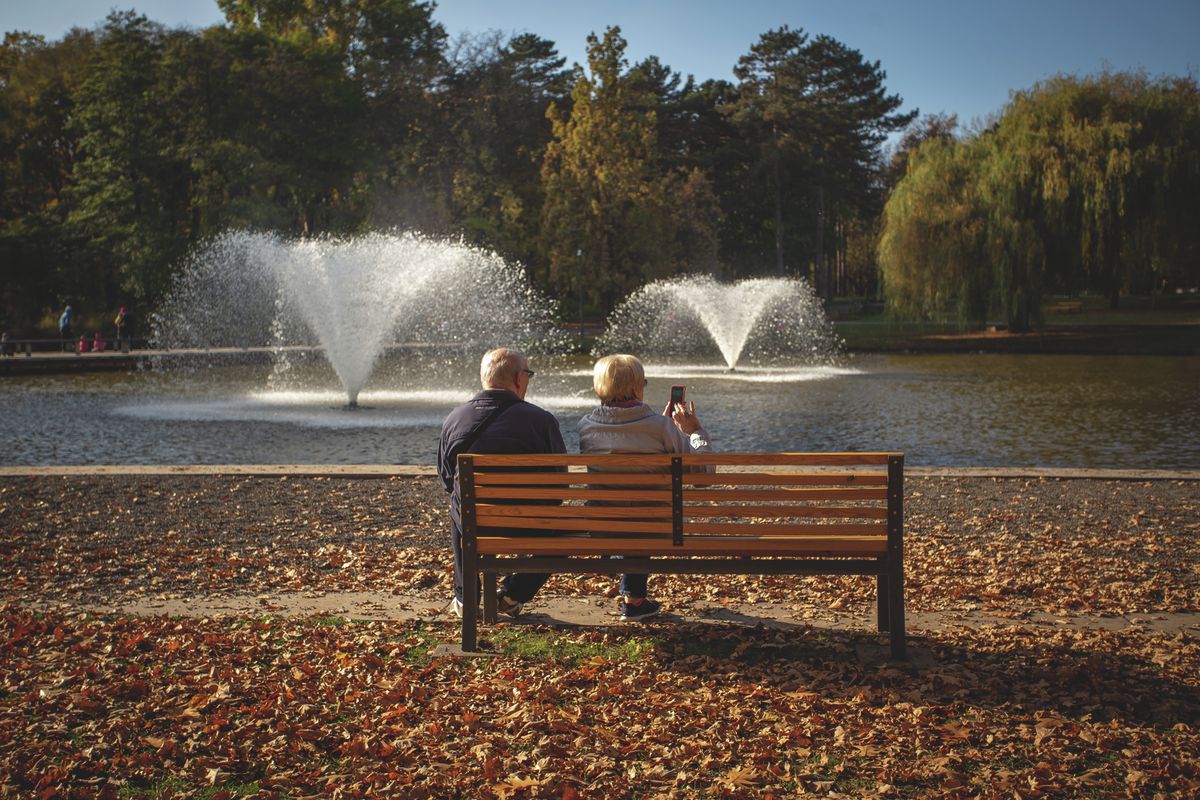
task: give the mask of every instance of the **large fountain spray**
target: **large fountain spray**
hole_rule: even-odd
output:
[[[735,369],[747,349],[762,357],[814,361],[826,359],[837,353],[837,340],[810,287],[805,281],[789,278],[754,278],[727,285],[706,276],[693,276],[650,283],[630,296],[610,316],[607,334],[596,344],[598,354],[619,351],[674,356],[702,354],[716,346],[729,369]]]
[[[199,249],[188,261],[156,318],[156,338],[161,346],[173,348],[270,347],[283,358],[291,345],[319,345],[341,383],[350,406],[354,407],[384,347],[395,342],[480,348],[508,344],[536,349],[538,342],[553,341],[550,304],[530,288],[521,271],[490,252],[407,233],[376,233],[350,239],[289,240],[267,234],[230,231]]]

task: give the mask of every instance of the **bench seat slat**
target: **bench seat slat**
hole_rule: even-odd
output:
[[[684,464],[688,466],[704,465],[721,466],[756,466],[760,465],[783,466],[803,466],[826,465],[833,466],[856,465],[873,465],[886,466],[888,459],[894,453],[882,452],[838,453],[818,453],[695,453],[684,456]]]
[[[887,536],[834,536],[799,538],[761,536],[752,538],[710,537],[685,538],[683,546],[672,546],[669,536],[661,540],[564,536],[540,538],[532,537],[494,537],[482,535],[477,540],[479,554],[564,555],[696,556],[700,555],[809,556],[851,556],[884,554],[887,549]]]
[[[508,517],[479,515],[478,522],[481,536],[492,535],[488,528],[523,529],[545,531],[564,531],[628,533],[632,535],[651,534],[672,534],[672,525],[667,522],[603,519],[570,519],[538,517]],[[683,528],[685,540],[691,535],[720,534],[747,536],[762,534],[782,535],[798,537],[832,535],[878,535],[886,532],[886,523],[838,523],[828,524],[766,523],[744,521],[740,522],[685,522]]]
[[[887,500],[887,488],[830,487],[823,488],[737,489],[684,489],[684,501],[766,501],[875,500]],[[598,488],[516,487],[478,486],[475,491],[479,500],[498,499],[591,500],[616,501],[650,501],[671,502],[670,489],[623,489],[607,490]]]
[[[684,473],[683,485],[702,486],[834,486],[845,485],[868,486],[886,486],[887,476],[880,474],[845,473],[811,474],[776,473]],[[599,485],[670,486],[671,476],[667,473],[642,473],[562,472],[540,473],[485,472],[480,471],[475,474],[475,486],[558,485]]]
[[[682,456],[685,466],[711,465],[744,466],[770,465],[775,466],[802,466],[823,465],[834,466],[857,465],[886,465],[889,457],[896,454],[884,452],[863,453],[771,453],[689,454]],[[507,455],[469,454],[477,468],[525,466],[556,467],[575,465],[602,466],[610,469],[628,467],[643,469],[650,467],[670,467],[672,455],[665,454],[601,454],[591,455],[531,454]]]
[[[887,519],[887,508],[880,506],[754,505],[707,505],[703,506],[684,506],[684,518],[714,517],[797,518],[860,519]],[[526,505],[498,505],[479,503],[476,508],[481,520],[503,517],[543,517],[589,519],[618,519],[639,518],[670,519],[673,513],[671,508],[659,505],[647,506],[598,506],[594,505],[550,506]],[[485,524],[500,524],[492,521]]]

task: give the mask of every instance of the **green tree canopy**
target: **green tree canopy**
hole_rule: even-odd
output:
[[[879,253],[890,301],[901,314],[937,314],[956,306],[961,318],[982,319],[988,312],[1002,314],[1015,330],[1036,323],[1041,298],[1046,291],[1103,293],[1115,304],[1122,292],[1145,292],[1197,278],[1200,268],[1200,229],[1192,222],[1200,212],[1200,96],[1195,79],[1150,79],[1141,74],[1107,73],[1089,77],[1060,76],[1015,94],[996,123],[981,134],[957,142],[934,136],[911,152],[906,173],[888,202]]]

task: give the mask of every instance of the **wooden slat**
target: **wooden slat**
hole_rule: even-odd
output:
[[[740,473],[724,472],[720,473],[685,473],[683,480],[685,485],[701,486],[724,485],[755,485],[768,486],[773,485],[814,486],[854,485],[865,486],[887,486],[887,474],[837,473],[815,474],[771,473]]]
[[[825,488],[737,489],[685,489],[684,502],[713,501],[721,502],[752,501],[829,501],[852,500],[887,500],[887,488],[830,487]],[[479,499],[505,499],[586,500],[612,502],[651,501],[670,502],[670,492],[666,489],[622,489],[608,490],[596,487],[588,488],[489,487],[483,485],[475,490]]]
[[[472,454],[476,468],[521,466],[526,467],[548,467],[580,465],[585,466],[601,466],[609,468],[642,468],[650,466],[669,468],[672,455],[664,454],[597,454],[593,455],[537,454],[512,454],[508,455],[486,454]]]
[[[669,534],[673,531],[671,523],[596,519],[569,519],[534,517],[509,517],[493,516],[485,517],[481,513],[478,518],[478,524],[481,529],[487,527],[538,530],[596,531],[618,533],[641,534],[646,533]],[[486,531],[481,531],[480,536],[488,535]]]
[[[745,466],[765,465],[780,466],[799,466],[826,465],[831,466],[871,464],[886,465],[889,457],[900,454],[883,452],[848,453],[740,453],[718,454],[688,454],[683,457],[686,466],[710,465]],[[551,467],[577,465],[615,468],[656,466],[668,467],[672,456],[668,454],[606,454],[584,455],[548,454],[470,454],[477,468],[525,466]]]
[[[843,453],[813,453],[732,453],[728,454],[712,453],[687,454],[683,457],[685,466],[707,465],[716,466],[746,466],[769,465],[777,466],[848,465],[861,465],[865,464],[886,465],[889,457],[898,454],[885,452]]]
[[[840,523],[817,525],[811,525],[771,523],[715,523],[685,522],[684,529],[685,537],[697,535],[765,536],[769,535],[788,537],[829,536],[887,536],[887,523],[864,523],[854,524]]]
[[[683,546],[673,546],[668,535],[661,540],[584,537],[501,537],[479,536],[478,551],[482,554],[546,555],[598,555],[658,556],[673,557],[715,555],[792,556],[844,556],[877,555],[886,552],[886,537],[841,537],[837,536],[796,538],[761,537],[756,539],[722,537],[685,539]]]
[[[740,537],[753,537],[769,535],[790,537],[823,536],[887,536],[887,523],[843,523],[821,524],[773,523],[684,522],[684,537],[699,535],[724,535]],[[480,529],[495,528],[534,530],[625,533],[630,535],[655,534],[668,534],[672,532],[671,523],[624,519],[581,519],[550,517],[486,515],[480,511],[477,521]],[[488,530],[481,530],[480,536],[488,535]]]
[[[685,505],[683,511],[685,518],[708,517],[781,517],[887,519],[888,509],[883,506],[831,506],[809,505],[789,506],[777,505],[739,506],[695,506]],[[665,515],[670,517],[670,508]],[[566,507],[565,511],[577,507]]]
[[[778,501],[789,500],[793,501],[846,500],[887,500],[887,488],[849,488],[832,487],[828,488],[802,488],[765,490],[755,489],[684,489],[684,502],[701,501]]]
[[[489,485],[588,485],[594,484],[609,485],[620,485],[669,486],[671,478],[668,473],[609,473],[597,472],[549,473],[498,473],[476,472],[475,479],[476,486]]]
[[[726,473],[685,473],[683,479],[685,485],[706,486],[887,486],[886,474],[854,474],[838,473],[816,474],[768,473]],[[666,485],[670,484],[670,473],[650,473],[558,472],[546,473],[476,472],[475,479],[476,485]]]
[[[518,505],[496,505],[479,503],[477,507],[478,518],[515,517],[588,518],[592,519],[639,518],[671,519],[673,513],[671,507],[662,505],[646,506],[607,506],[585,505],[558,506]]]
[[[671,502],[671,495],[669,489],[653,490],[607,490],[596,488],[541,488],[477,487],[476,494],[479,499],[532,499],[569,500],[573,499],[603,501],[652,501]]]

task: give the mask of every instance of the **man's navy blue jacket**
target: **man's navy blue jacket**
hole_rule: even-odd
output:
[[[470,447],[470,452],[494,454],[536,454],[545,453],[564,454],[566,450],[557,419],[550,413],[530,403],[519,400],[498,416]],[[459,505],[456,479],[457,459],[463,444],[477,424],[490,414],[501,402],[514,400],[515,394],[506,390],[484,390],[470,400],[452,410],[443,423],[438,454],[438,471],[446,491],[453,493],[452,516],[457,522]]]

